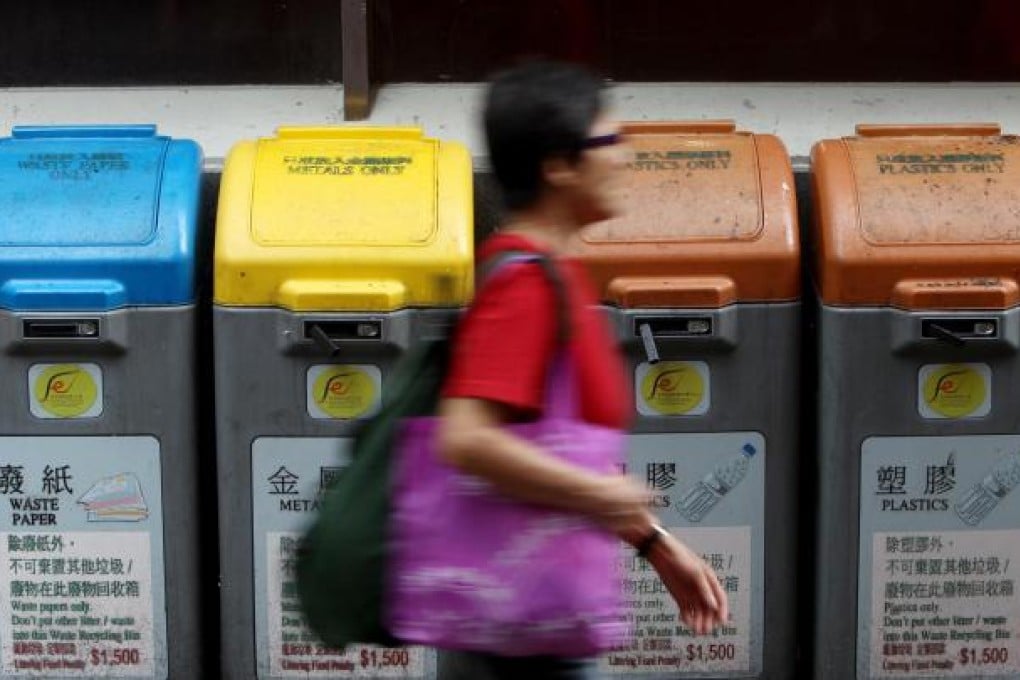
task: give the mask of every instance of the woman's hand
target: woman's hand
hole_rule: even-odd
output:
[[[728,599],[714,572],[705,561],[672,535],[668,535],[655,542],[648,553],[647,558],[678,605],[682,621],[698,635],[708,634],[716,627],[728,620]]]

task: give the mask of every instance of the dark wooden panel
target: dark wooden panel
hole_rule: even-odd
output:
[[[340,8],[339,0],[96,0],[85,2],[74,0],[0,0],[0,85],[206,84],[221,83],[320,83],[341,81]]]
[[[373,64],[381,81],[472,81],[527,56],[566,58],[590,64],[606,76],[619,80],[644,81],[970,81],[1017,80],[1020,76],[1020,42],[1014,37],[1020,24],[1020,4],[1010,0],[900,0],[891,3],[886,0],[788,0],[784,3],[699,3],[668,0],[442,0],[413,4],[402,0],[373,0]]]
[[[641,81],[1011,81],[1020,79],[1020,41],[1014,37],[1020,24],[1020,4],[1012,0],[856,0],[788,0],[784,3],[698,3],[669,0],[368,0],[372,82],[435,81],[474,81],[527,55],[581,60],[614,79]],[[0,86],[340,82],[342,75],[340,0],[0,0]]]

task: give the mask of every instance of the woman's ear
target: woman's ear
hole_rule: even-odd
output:
[[[578,181],[578,174],[576,162],[572,162],[566,157],[562,155],[556,155],[544,159],[541,166],[543,179],[546,185],[553,188],[565,188],[574,186]]]

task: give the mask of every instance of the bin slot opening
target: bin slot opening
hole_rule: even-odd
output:
[[[932,319],[923,319],[921,323],[922,338],[946,341],[959,346],[972,339],[994,339],[999,337],[999,327],[996,319],[984,318],[936,318]]]
[[[645,333],[650,333],[652,337],[661,338],[696,337],[707,337],[713,335],[713,321],[711,317],[703,316],[692,316],[690,317],[639,317],[634,320],[634,336],[644,337]],[[643,333],[642,327],[648,327]]]
[[[304,325],[305,337],[315,339],[317,334],[316,329],[333,340],[380,340],[382,335],[381,330],[381,322],[374,320],[324,320],[322,321],[306,321]]]
[[[27,339],[95,339],[99,337],[99,320],[94,318],[85,319],[27,319],[23,321],[23,337]]]
[[[341,349],[340,342],[346,341],[359,340],[377,341],[382,339],[381,321],[373,320],[355,320],[335,320],[305,321],[304,326],[304,337],[314,341],[331,356],[335,356]]]

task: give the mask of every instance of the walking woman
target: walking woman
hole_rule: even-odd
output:
[[[558,350],[558,296],[541,267],[527,261],[502,265],[494,275],[482,281],[476,299],[458,329],[452,363],[440,404],[439,454],[446,463],[486,481],[513,500],[579,513],[634,547],[651,564],[679,606],[683,622],[701,635],[727,619],[727,599],[711,569],[691,550],[657,524],[643,487],[623,474],[600,475],[574,467],[505,430],[502,425],[535,419],[541,412],[549,369]],[[633,409],[623,363],[607,323],[597,307],[599,300],[581,265],[565,256],[570,240],[586,226],[616,215],[619,172],[625,159],[617,123],[605,112],[602,83],[583,69],[559,63],[533,63],[501,73],[491,82],[485,103],[484,123],[491,164],[508,212],[502,229],[481,246],[477,260],[483,263],[507,251],[539,253],[551,259],[562,282],[570,334],[567,350],[573,363],[581,418],[588,423],[625,430]],[[441,680],[499,678],[554,678],[586,680],[596,677],[595,660],[551,657],[504,657],[478,652],[443,652],[440,665]]]

